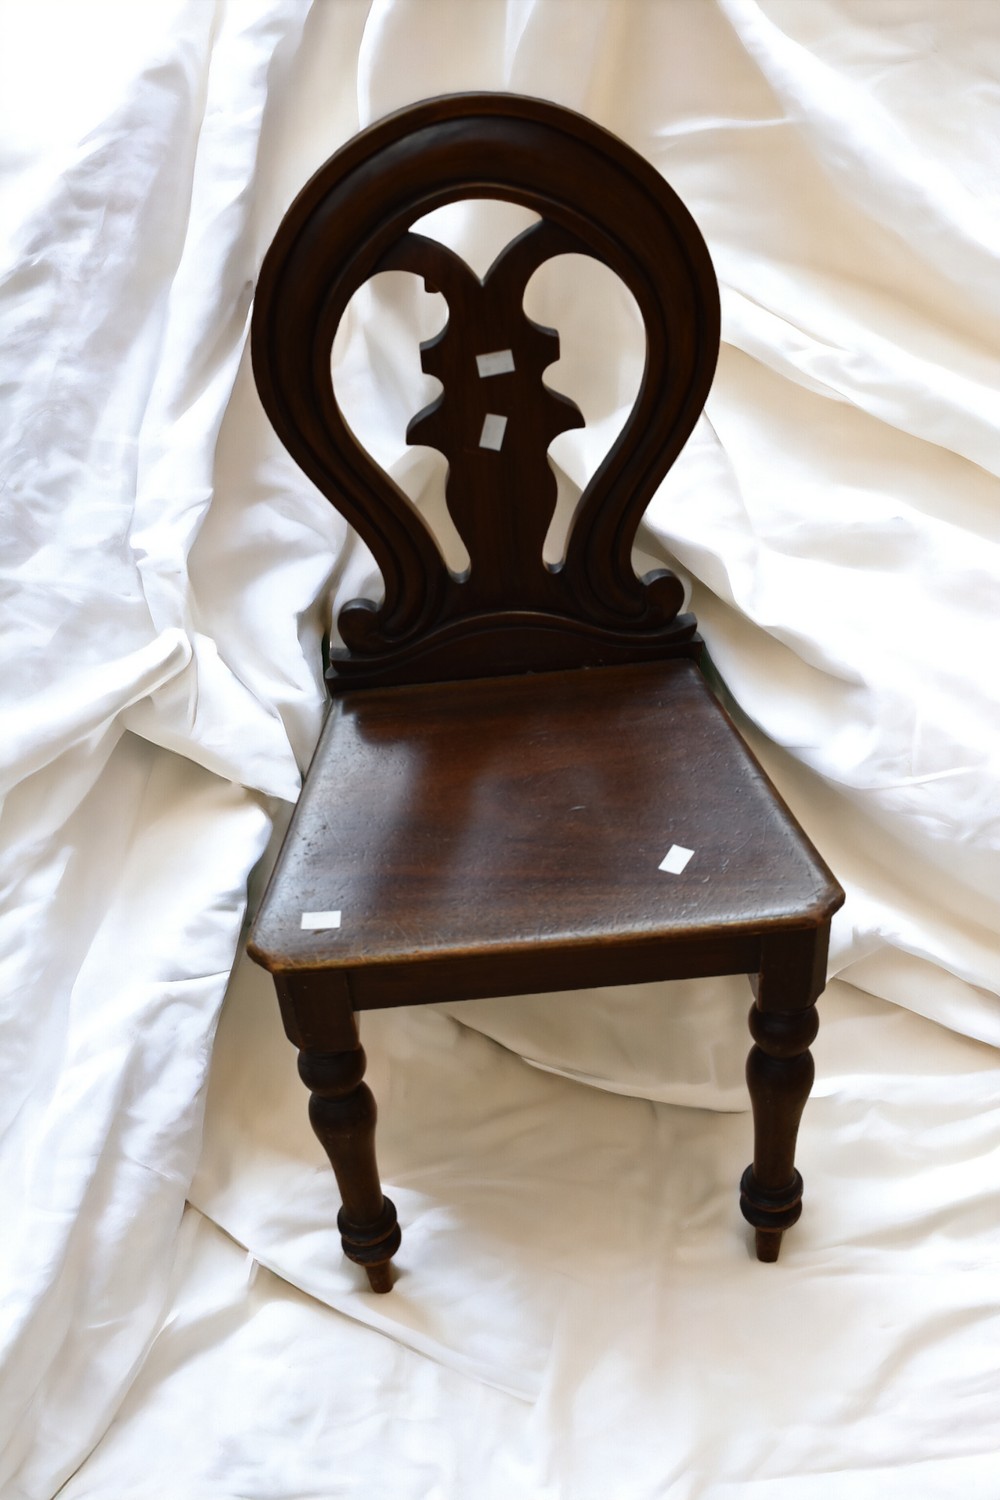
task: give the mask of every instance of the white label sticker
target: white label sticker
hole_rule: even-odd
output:
[[[662,872],[678,874],[683,871],[692,857],[695,851],[674,844],[658,867]]]
[[[341,910],[336,910],[303,912],[301,916],[301,930],[308,931],[320,931],[340,928],[341,923]]]
[[[497,451],[501,450],[507,423],[507,416],[489,413],[485,417],[479,444],[481,448]]]
[[[496,375],[513,372],[515,367],[512,351],[508,349],[475,356],[479,377],[484,378]]]

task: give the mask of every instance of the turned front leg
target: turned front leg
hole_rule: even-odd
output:
[[[828,928],[771,940],[764,950],[755,1003],[750,1012],[749,1025],[754,1044],[748,1057],[746,1073],[754,1120],[754,1158],[741,1181],[741,1210],[755,1230],[757,1259],[767,1262],[777,1261],[783,1232],[800,1218],[803,1183],[794,1161],[800,1120],[814,1080],[814,1064],[809,1048],[819,1029],[815,1001],[824,986]]]
[[[366,1270],[373,1291],[388,1292],[391,1286],[389,1263],[402,1242],[394,1206],[381,1190],[375,1152],[376,1103],[370,1089],[363,1081],[366,1059],[362,1046],[338,1054],[304,1050],[299,1054],[299,1074],[310,1092],[309,1119],[333,1167],[343,1203],[337,1219],[345,1255]]]
[[[309,1120],[332,1165],[343,1203],[337,1220],[345,1255],[365,1269],[372,1291],[389,1292],[391,1285],[390,1261],[402,1242],[395,1207],[381,1191],[375,1152],[376,1103],[364,1079],[366,1061],[344,978],[318,971],[275,977],[286,1033],[299,1049],[299,1073],[310,1093]]]

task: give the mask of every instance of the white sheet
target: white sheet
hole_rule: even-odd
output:
[[[539,1073],[472,1030],[430,1011],[380,1013],[365,1019],[382,1106],[381,1158],[405,1225],[400,1277],[390,1297],[373,1297],[339,1256],[328,1169],[303,1117],[294,1076],[271,1062],[281,1041],[267,987],[249,982],[225,1014],[209,1106],[209,1146],[192,1196],[210,1219],[190,1213],[169,1319],[105,1441],[64,1492],[67,1497],[159,1494],[149,1452],[170,1452],[172,1493],[191,1495],[402,1496],[636,1496],[927,1496],[995,1493],[1000,1423],[995,1387],[998,1337],[996,1169],[1000,1156],[997,1052],[834,981],[817,1052],[821,1083],[807,1113],[799,1155],[807,1175],[807,1210],[776,1269],[753,1261],[732,1191],[746,1154],[747,1118],[625,1098]]]
[[[4,528],[3,1087],[0,1187],[11,1218],[4,1242],[0,1494],[47,1498],[99,1443],[65,1493],[93,1495],[187,1494],[466,1494],[489,1465],[496,1494],[837,1495],[848,1471],[853,1493],[996,1495],[997,1131],[998,858],[998,174],[1000,24],[989,1],[718,0],[367,0],[64,5],[4,8],[2,312]],[[704,422],[651,509],[643,550],[683,568],[713,657],[775,778],[849,891],[836,927],[818,1089],[802,1136],[808,1207],[775,1272],[749,1263],[732,1191],[749,1149],[741,1074],[746,996],[736,981],[365,1018],[382,1112],[383,1173],[404,1219],[403,1279],[390,1299],[371,1298],[337,1256],[334,1196],[262,975],[241,968],[228,997],[198,1174],[205,1073],[252,870],[294,795],[323,711],[317,647],[329,604],[364,591],[368,561],[269,433],[252,388],[244,344],[255,269],[284,208],[309,172],[360,125],[409,100],[458,87],[511,88],[571,104],[620,133],[665,172],[704,229],[722,284],[725,346]],[[538,276],[529,308],[562,332],[564,357],[548,378],[581,403],[590,425],[555,445],[565,494],[584,481],[621,420],[639,357],[627,300],[571,265]],[[383,290],[367,332],[353,315],[337,354],[336,385],[402,483],[426,504],[435,462],[401,441],[422,389],[413,340],[438,314]],[[440,228],[474,260],[508,229],[454,212]],[[212,1221],[270,1267],[245,1298],[243,1260]]]

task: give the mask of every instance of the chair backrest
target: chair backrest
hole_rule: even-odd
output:
[[[718,288],[705,243],[683,204],[651,165],[610,133],[573,112],[537,99],[489,93],[445,96],[402,110],[359,134],[317,171],[285,216],[261,270],[252,325],[253,368],[263,405],[291,456],[363,537],[383,574],[384,598],[347,604],[337,620],[345,649],[331,653],[331,688],[480,676],[696,654],[698,643],[678,579],[666,570],[637,579],[630,557],[639,519],[702,411],[714,372],[719,344]],[[332,340],[351,297],[370,277],[387,270],[414,271],[449,304],[443,333],[421,346],[423,368],[442,382],[443,394],[410,423],[406,438],[438,449],[448,458],[447,506],[470,557],[462,575],[449,571],[434,536],[412,503],[356,441],[336,402],[331,375]],[[529,321],[522,307],[526,282],[545,259],[565,253],[587,254],[608,266],[632,291],[646,330],[646,359],[638,396],[624,428],[578,501],[561,564],[549,565],[542,552],[558,493],[546,450],[558,432],[584,423],[577,406],[542,383],[542,371],[559,357],[558,334]],[[410,226],[436,208],[468,198],[495,198],[525,205],[541,218],[509,244],[481,282],[460,257]]]

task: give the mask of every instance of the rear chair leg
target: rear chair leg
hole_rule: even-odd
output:
[[[771,1263],[778,1258],[783,1232],[797,1221],[801,1213],[802,1179],[793,1162],[801,1116],[813,1083],[814,1065],[809,1049],[820,1025],[814,1003],[824,986],[829,924],[818,930],[794,933],[766,940],[756,987],[756,1002],[750,1011],[749,1024],[754,1043],[747,1061],[747,1080],[754,1117],[754,1158],[741,1181],[741,1211],[755,1229],[757,1260]]]
[[[284,976],[278,986],[286,1028],[293,1042],[300,1046],[299,1074],[311,1094],[308,1117],[331,1162],[343,1203],[337,1220],[346,1257],[365,1268],[372,1291],[386,1293],[393,1286],[389,1262],[402,1243],[395,1207],[381,1191],[375,1152],[376,1101],[363,1080],[367,1060],[358,1036],[356,1018],[347,1003],[328,991],[324,1003],[315,1003],[321,975]]]

